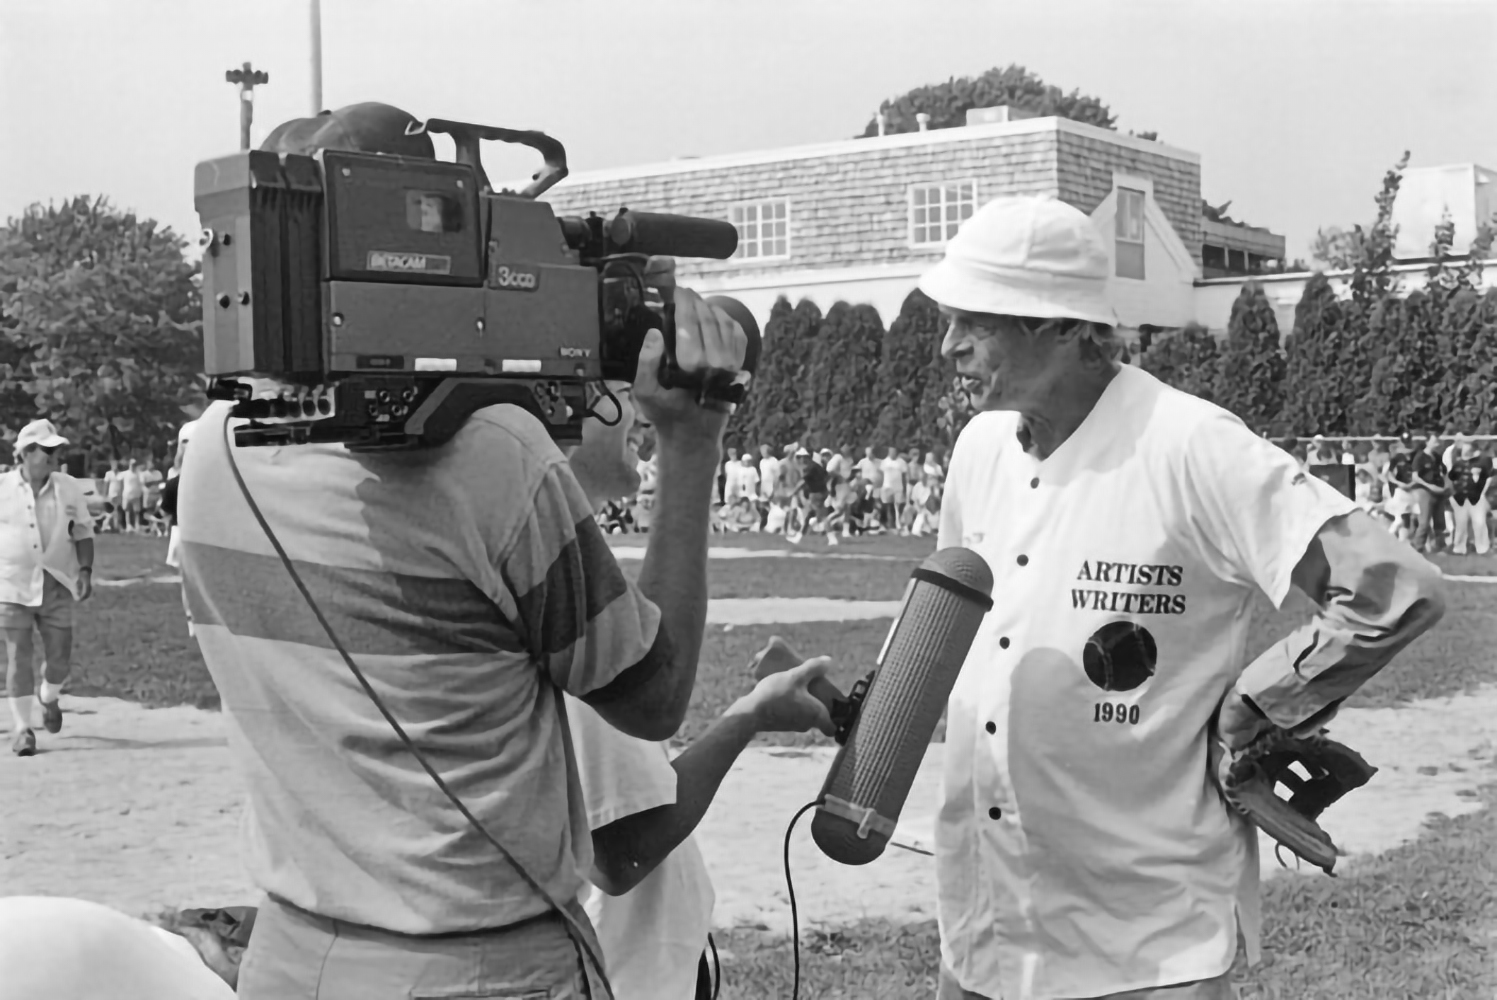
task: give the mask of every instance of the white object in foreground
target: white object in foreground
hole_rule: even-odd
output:
[[[235,992],[203,963],[192,944],[182,937],[101,904],[75,898],[32,896],[0,896],[0,1000],[213,1000],[233,1000]]]

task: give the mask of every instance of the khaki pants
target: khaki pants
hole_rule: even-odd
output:
[[[1216,978],[1162,987],[1142,989],[1106,995],[1095,1000],[1236,1000],[1237,993],[1228,973]],[[998,997],[989,997],[962,989],[948,969],[943,966],[936,1000],[1003,1000]]]
[[[321,917],[267,897],[259,907],[250,943],[240,968],[237,995],[240,1000],[444,1000],[451,998],[514,998],[554,1000],[600,1000],[607,996],[559,917],[553,912],[502,929],[436,936],[409,936]],[[590,926],[579,905],[572,912],[584,926]],[[599,954],[595,938],[590,945]]]

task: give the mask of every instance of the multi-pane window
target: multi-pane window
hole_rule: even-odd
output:
[[[730,220],[739,231],[739,244],[734,257],[748,259],[782,258],[789,256],[789,208],[787,199],[741,203],[730,208]]]
[[[1143,191],[1119,187],[1117,191],[1115,225],[1116,276],[1141,280],[1145,278],[1144,259],[1144,211],[1145,195]]]
[[[974,213],[976,201],[976,184],[973,180],[949,184],[927,185],[912,187],[909,193],[910,242],[914,246],[926,246],[943,244],[955,235],[961,223]]]

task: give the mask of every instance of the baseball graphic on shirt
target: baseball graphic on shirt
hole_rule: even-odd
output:
[[[1086,642],[1083,655],[1083,666],[1089,680],[1102,690],[1115,692],[1132,690],[1140,686],[1153,675],[1157,661],[1157,647],[1154,637],[1141,625],[1132,621],[1114,621],[1097,630]]]

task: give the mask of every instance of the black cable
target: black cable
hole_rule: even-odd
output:
[[[792,919],[792,938],[794,973],[792,1000],[798,1000],[800,981],[800,959],[798,913],[790,867],[790,845],[792,832],[799,819],[808,811],[818,806],[820,802],[811,802],[800,808],[795,814],[787,827],[784,843],[783,861]]]
[[[560,905],[472,813],[440,776],[390,712],[338,638],[252,496],[238,466],[231,437],[230,415],[226,414],[224,422],[224,441],[230,468],[243,497],[260,527],[290,575],[291,579],[331,642],[375,707],[429,777],[472,827],[493,845],[529,887],[557,911],[580,950],[584,952],[602,981],[608,997],[612,1000],[613,993],[601,960],[588,942],[586,933],[570,912]]]
[[[712,955],[715,974],[714,986],[712,996],[714,1000],[718,1000],[722,983],[722,972],[720,959],[712,936],[709,932],[708,939],[709,947]]]

